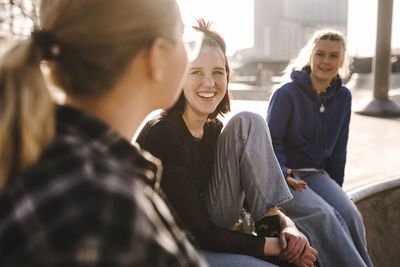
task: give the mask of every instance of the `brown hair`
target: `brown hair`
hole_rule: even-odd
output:
[[[197,19],[198,25],[192,27],[195,29],[202,32],[204,36],[201,47],[219,47],[223,53],[224,58],[225,62],[225,69],[227,77],[227,83],[229,84],[230,77],[231,71],[226,53],[226,44],[223,38],[220,34],[213,30],[211,30],[211,22],[207,22],[203,19]],[[213,120],[219,115],[223,115],[230,112],[230,100],[229,91],[227,87],[226,93],[224,97],[219,104],[213,113],[208,116],[208,119]],[[186,104],[186,100],[183,91],[175,105],[166,111],[165,110],[165,114],[172,114],[180,116],[183,114]]]
[[[67,0],[42,0],[40,10],[40,28],[33,37],[19,42],[2,57],[0,65],[0,189],[13,176],[18,176],[26,167],[35,162],[43,148],[52,140],[54,133],[54,105],[44,81],[40,68],[41,59],[52,60],[49,64],[53,82],[64,90],[67,94],[79,97],[98,97],[110,89],[139,50],[150,45],[158,37],[173,38],[176,23],[178,8],[175,0],[87,0],[83,1]]]

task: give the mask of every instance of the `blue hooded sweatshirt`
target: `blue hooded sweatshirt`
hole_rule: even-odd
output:
[[[313,90],[308,70],[292,71],[291,76],[291,81],[275,91],[270,101],[267,116],[267,122],[269,126],[275,154],[280,164],[284,177],[288,168],[294,169],[301,168],[314,168],[326,170],[332,179],[342,186],[344,177],[344,172],[351,111],[351,93],[342,83],[339,77],[335,78],[325,92],[319,95]]]

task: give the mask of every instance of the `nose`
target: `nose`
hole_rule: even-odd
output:
[[[324,56],[322,60],[322,62],[328,64],[330,61],[329,56]]]
[[[203,84],[208,87],[213,87],[215,84],[215,82],[211,74],[206,74],[204,78]]]

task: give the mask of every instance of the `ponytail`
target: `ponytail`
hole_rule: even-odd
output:
[[[0,189],[4,187],[11,179],[15,179],[23,170],[36,161],[44,147],[52,140],[54,133],[54,105],[40,69],[40,63],[41,51],[37,52],[30,38],[29,40],[20,42],[7,51],[0,60]]]

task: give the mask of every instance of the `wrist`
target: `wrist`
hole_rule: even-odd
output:
[[[280,222],[281,228],[281,230],[286,229],[284,228],[288,227],[287,216],[283,213],[280,211],[279,210],[278,214]]]
[[[264,251],[264,255],[267,256],[278,256],[281,252],[281,247],[280,243],[279,238],[275,238],[267,237],[265,239]]]

